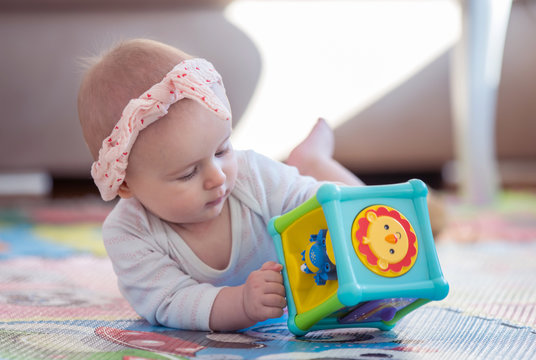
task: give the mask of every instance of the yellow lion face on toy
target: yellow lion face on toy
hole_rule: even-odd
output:
[[[352,227],[354,250],[365,266],[376,273],[385,276],[396,276],[401,275],[409,270],[412,266],[416,259],[417,251],[417,241],[416,236],[409,222],[401,213],[394,209],[386,206],[372,206],[361,211],[356,218]]]
[[[378,259],[377,265],[383,270],[386,270],[390,264],[398,263],[406,256],[409,246],[408,236],[405,229],[398,221],[391,217],[387,216],[380,216],[379,218],[375,212],[369,212],[366,216],[370,224],[368,229],[367,236],[363,238],[363,243],[368,244],[372,252]]]

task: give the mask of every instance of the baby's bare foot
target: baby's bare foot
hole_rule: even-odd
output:
[[[325,157],[332,158],[334,151],[334,135],[332,130],[325,120],[323,118],[319,118],[316,124],[306,138],[291,151],[286,162],[288,165],[297,166],[305,161],[312,158]]]

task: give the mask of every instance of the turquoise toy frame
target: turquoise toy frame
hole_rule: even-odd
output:
[[[346,327],[368,327],[390,330],[398,320],[410,312],[432,300],[441,300],[447,296],[449,287],[442,273],[436,251],[429,217],[426,198],[428,189],[422,181],[414,179],[402,184],[355,187],[342,187],[332,184],[323,184],[311,199],[288,213],[272,218],[268,225],[268,230],[274,241],[279,261],[283,266],[283,275],[289,315],[288,324],[289,330],[296,335],[303,335],[312,330]],[[332,247],[336,263],[337,278],[336,293],[321,304],[303,314],[297,310],[295,296],[304,296],[292,287],[287,266],[293,266],[289,257],[297,254],[285,254],[282,235],[295,222],[321,207],[331,238]],[[409,270],[400,275],[386,277],[374,272],[359,258],[352,242],[352,225],[356,220],[358,214],[368,207],[377,205],[384,206],[398,210],[410,223],[418,241],[418,252]],[[374,302],[401,303],[405,304],[397,307],[393,305],[394,316],[387,320],[367,318],[355,322],[341,323],[341,318],[360,306]],[[307,297],[323,290],[322,286],[316,285],[307,290]]]

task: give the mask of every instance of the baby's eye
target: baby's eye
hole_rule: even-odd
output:
[[[179,180],[183,181],[187,181],[191,179],[196,175],[197,171],[197,167],[195,167],[192,171],[183,176],[179,177]]]
[[[216,158],[217,157],[221,157],[225,155],[228,151],[228,148],[224,148],[226,149],[223,149],[215,153]]]
[[[389,230],[389,225],[385,224],[384,227],[385,230]]]

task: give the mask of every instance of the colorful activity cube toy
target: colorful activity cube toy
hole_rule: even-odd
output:
[[[284,266],[283,273],[289,315],[288,324],[290,331],[296,335],[303,335],[312,330],[346,327],[371,327],[387,330],[391,329],[400,318],[431,300],[441,300],[447,296],[449,287],[441,271],[432,234],[426,199],[428,189],[422,181],[414,179],[402,184],[357,187],[342,187],[332,184],[324,184],[318,190],[315,196],[290,212],[273,218],[268,225],[268,229],[274,240],[280,263]]]

